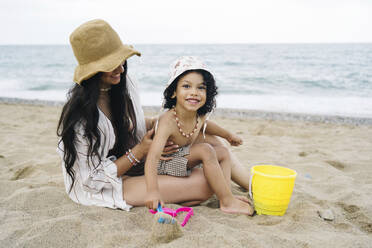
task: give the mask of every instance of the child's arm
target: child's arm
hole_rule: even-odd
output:
[[[221,127],[215,123],[211,121],[208,120],[207,123],[206,131],[205,131],[207,134],[214,135],[221,137],[227,140],[231,145],[236,146],[242,145],[243,143],[242,139],[238,136]]]
[[[163,204],[159,190],[159,187],[157,177],[157,169],[158,163],[162,153],[164,147],[167,141],[171,134],[172,127],[171,125],[171,121],[167,120],[167,116],[162,116],[165,118],[160,118],[159,122],[158,129],[148,152],[145,165],[145,178],[147,189],[147,193],[145,201],[146,206],[151,209],[157,209],[159,201],[163,206]]]

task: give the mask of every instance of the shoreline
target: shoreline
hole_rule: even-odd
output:
[[[213,112],[213,116],[228,118],[228,117],[242,119],[258,119],[262,120],[285,121],[299,121],[319,123],[326,123],[345,124],[358,126],[361,125],[372,126],[372,118],[364,117],[354,117],[334,115],[320,115],[300,113],[278,112],[272,112],[256,110],[240,109],[218,108]],[[53,106],[63,106],[64,102],[62,101],[55,101],[31,99],[0,97],[0,104],[19,104],[30,105]],[[160,112],[160,106],[143,106],[144,111],[153,113]]]

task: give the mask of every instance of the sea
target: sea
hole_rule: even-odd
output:
[[[217,108],[238,109],[286,113],[351,117],[364,118],[372,118],[372,43],[362,44],[140,44],[133,46],[142,53],[142,57],[131,57],[128,61],[128,72],[138,80],[142,104],[146,106],[160,106],[162,102],[162,93],[168,80],[169,66],[178,56],[189,55],[199,56],[212,70],[218,86]],[[54,101],[66,101],[67,92],[74,84],[72,80],[74,69],[77,64],[70,45],[1,45],[0,50],[0,97],[26,99]]]

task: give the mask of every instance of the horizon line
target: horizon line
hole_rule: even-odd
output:
[[[302,45],[311,44],[320,44],[318,45],[325,44],[372,44],[372,40],[367,42],[247,42],[215,43],[203,43],[205,42],[197,43],[140,43],[142,42],[136,43],[131,43],[129,44],[142,45],[293,45],[304,44]],[[68,46],[71,44],[67,43],[32,43],[28,44],[24,43],[12,43],[14,44],[7,43],[3,43],[5,44],[0,44],[0,46]]]

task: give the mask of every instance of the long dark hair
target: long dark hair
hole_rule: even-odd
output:
[[[207,88],[206,93],[206,102],[202,107],[197,110],[198,115],[201,116],[205,115],[207,113],[211,112],[216,105],[216,101],[215,98],[218,93],[217,90],[218,89],[216,85],[215,80],[212,74],[209,72],[205,70],[200,69],[197,69],[193,70],[188,70],[184,72],[175,79],[165,90],[163,94],[165,99],[164,106],[162,107],[169,109],[176,105],[177,99],[172,97],[177,88],[178,82],[182,77],[189,73],[194,72],[198,73],[202,76]]]
[[[63,142],[65,167],[68,174],[72,178],[72,183],[69,192],[71,192],[75,179],[75,173],[73,166],[77,157],[77,153],[75,145],[76,139],[76,125],[82,124],[84,131],[83,135],[88,141],[88,146],[86,155],[89,167],[90,165],[91,157],[96,155],[101,163],[103,154],[99,153],[98,149],[101,143],[101,135],[98,126],[99,114],[97,104],[100,91],[99,86],[102,73],[99,73],[84,81],[79,85],[77,84],[71,88],[68,94],[68,100],[64,106],[58,123],[57,134],[61,138],[60,142]],[[116,132],[116,141],[114,147],[110,150],[108,155],[114,155],[118,157],[122,156],[125,151],[138,142],[136,135],[136,118],[132,102],[128,93],[126,77],[127,73],[127,61],[124,64],[124,71],[121,75],[120,83],[112,86],[109,92],[112,121],[112,124]],[[130,124],[129,118],[132,121],[133,129],[129,132]],[[99,164],[93,164],[94,169]]]

